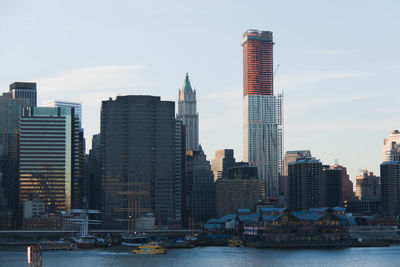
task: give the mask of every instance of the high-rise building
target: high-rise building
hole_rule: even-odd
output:
[[[272,32],[268,31],[248,30],[243,35],[243,104],[243,114],[244,119],[243,132],[243,159],[250,164],[258,167],[259,177],[265,181],[267,197],[279,196],[279,176],[281,172],[282,156],[282,123],[282,95],[273,96],[273,44]]]
[[[82,173],[83,166],[80,161],[81,155],[80,149],[82,140],[80,137],[80,131],[79,122],[75,117],[73,108],[65,108],[34,107],[32,108],[27,108],[20,120],[19,157],[20,164],[19,171],[19,203],[21,210],[25,202],[31,200],[37,196],[39,201],[45,202],[47,214],[58,214],[63,211],[68,211],[72,208],[80,208],[82,204],[82,197],[81,184],[83,180]]]
[[[389,137],[384,139],[383,152],[383,161],[400,161],[400,131],[398,130],[393,130],[391,134]]]
[[[354,195],[353,188],[353,182],[351,181],[347,172],[347,168],[343,166],[336,164],[333,166],[330,168],[342,170],[341,171],[342,175],[342,183],[341,181],[342,189],[341,195],[342,197],[342,202],[347,202],[352,200]]]
[[[95,134],[92,138],[92,147],[85,159],[85,186],[84,195],[86,196],[88,203],[89,209],[101,210],[102,206],[102,201],[101,194],[102,196],[101,175],[100,140],[100,134]]]
[[[227,178],[228,174],[228,169],[234,166],[235,165],[234,150],[232,149],[220,149],[215,152],[215,159],[212,160],[211,165],[212,170],[214,175],[214,181],[221,178]]]
[[[324,182],[322,170],[322,163],[318,160],[314,158],[309,159],[304,159],[289,163],[288,168],[288,207],[293,210],[296,211],[308,210],[310,208],[316,208],[324,206],[325,203],[324,198]]]
[[[13,99],[27,99],[29,102],[29,106],[32,107],[36,107],[37,105],[37,100],[36,83],[28,82],[15,82],[9,85],[11,97]]]
[[[186,128],[186,151],[197,151],[199,146],[199,120],[197,110],[196,90],[192,89],[189,78],[188,73],[186,75],[183,87],[179,91],[178,111],[177,118],[182,120]]]
[[[184,226],[187,227],[194,224],[197,225],[207,222],[207,220],[214,217],[215,213],[215,186],[210,163],[207,159],[200,144],[199,151],[187,151],[186,164],[185,183],[184,193],[185,191],[184,201],[188,204],[183,216],[185,221]]]
[[[177,211],[181,210],[181,199],[180,195],[181,172],[180,165],[182,161],[181,146],[176,145],[182,140],[179,135],[182,129],[177,129],[178,124],[175,118],[175,103],[170,101],[161,101],[160,97],[150,96],[119,96],[114,100],[102,101],[101,116],[101,129],[100,138],[102,183],[104,192],[103,201],[103,223],[105,228],[126,228],[130,220],[129,216],[138,216],[151,212],[155,215],[157,224],[167,225],[168,221],[177,219]]]
[[[29,101],[26,99],[13,99],[11,93],[4,93],[0,98],[0,163],[3,175],[3,185],[7,202],[7,208],[11,210],[7,214],[11,212],[14,218],[18,218],[18,149],[18,143],[19,119],[23,112],[24,108],[29,106]],[[16,222],[14,219],[13,223],[14,227]]]
[[[218,218],[230,213],[235,213],[239,209],[254,209],[259,200],[265,200],[265,181],[258,179],[258,172],[257,167],[249,165],[245,163],[239,163],[228,170],[229,175],[221,178],[216,181],[216,217]]]
[[[320,195],[324,198],[324,203],[320,204],[327,207],[338,207],[342,206],[342,171],[339,169],[335,169],[334,166],[323,166],[323,190]]]
[[[79,102],[64,101],[56,100],[51,100],[46,102],[41,106],[46,107],[71,107],[75,109],[75,116],[79,119],[80,123],[81,126],[82,124],[82,104]]]
[[[366,170],[356,177],[356,196],[361,200],[380,200],[381,192],[381,190],[380,177],[374,175],[373,172],[369,172]]]
[[[400,162],[396,161],[387,161],[380,164],[381,184],[381,201],[383,210],[386,216],[400,216]]]
[[[287,197],[288,187],[287,181],[288,177],[288,165],[290,162],[294,162],[298,160],[311,158],[311,152],[308,150],[297,150],[295,151],[287,151],[283,160],[282,165],[282,172],[280,176],[279,189],[279,193],[281,193]]]

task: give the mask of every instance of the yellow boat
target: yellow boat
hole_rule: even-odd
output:
[[[235,238],[233,239],[228,240],[228,246],[231,247],[243,247],[243,241],[239,239]]]
[[[158,243],[154,242],[153,242],[148,243],[148,244],[140,246],[136,249],[132,250],[131,253],[138,254],[145,254],[149,255],[162,254],[167,254],[167,252],[168,250],[162,245]]]

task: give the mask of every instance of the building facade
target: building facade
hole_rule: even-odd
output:
[[[342,186],[342,193],[341,191],[342,198],[342,202],[347,202],[352,200],[354,196],[353,186],[353,182],[351,181],[347,172],[347,168],[343,166],[336,164],[332,166],[331,167],[331,168],[340,170],[342,174],[342,180],[341,184]]]
[[[389,137],[384,139],[384,143],[382,151],[383,152],[382,157],[383,155],[383,162],[388,161],[400,161],[400,131],[398,130],[393,130]]]
[[[189,78],[188,73],[186,75],[183,87],[179,90],[178,111],[177,118],[182,120],[186,128],[186,151],[197,151],[199,147],[199,116],[197,112],[197,107],[196,90],[192,89]]]
[[[2,208],[10,210],[6,214],[12,213],[14,218],[18,218],[17,213],[18,215],[18,142],[19,120],[20,117],[23,113],[23,109],[29,106],[29,101],[26,99],[13,99],[11,93],[4,93],[0,98],[0,166],[2,170],[3,180],[2,184],[7,202],[7,206]],[[16,220],[13,219],[13,224],[15,228]]]
[[[214,175],[214,181],[221,178],[227,178],[228,176],[228,169],[235,166],[234,150],[232,149],[220,149],[215,152],[215,157],[212,161],[211,163],[211,167]]]
[[[259,200],[265,200],[265,181],[258,179],[258,172],[257,167],[243,165],[230,168],[228,177],[223,178],[216,180],[216,217],[219,218],[230,213],[235,213],[237,209],[254,209]]]
[[[309,159],[304,159],[289,163],[288,168],[288,207],[295,211],[300,211],[324,206],[324,182],[322,170],[322,163],[318,160],[314,158]]]
[[[29,102],[29,107],[36,107],[37,105],[37,96],[36,83],[28,82],[16,82],[11,84],[10,83],[9,89],[10,87],[10,92],[12,100],[13,99],[27,99]]]
[[[380,164],[381,184],[381,202],[384,213],[387,216],[396,216],[400,215],[400,162],[394,161],[387,161]]]
[[[19,149],[19,203],[21,210],[25,202],[32,200],[34,196],[40,201],[45,203],[46,212],[50,215],[55,214],[59,214],[63,211],[68,211],[72,208],[80,208],[82,205],[82,197],[81,184],[83,181],[83,165],[80,160],[82,156],[80,148],[81,144],[79,121],[75,119],[74,110],[71,108],[61,108],[35,107],[33,108],[27,108],[20,120]]]
[[[265,180],[266,192],[268,197],[279,196],[279,176],[281,172],[282,156],[282,124],[282,95],[273,96],[273,45],[272,32],[268,31],[248,30],[243,35],[243,116],[244,120],[243,129],[243,160],[253,165],[258,167],[259,175],[260,179]]]
[[[117,228],[122,229],[127,228],[133,217],[137,218],[149,212],[154,213],[157,225],[166,225],[170,219],[176,219],[177,213],[181,208],[181,200],[174,197],[179,190],[182,177],[179,178],[181,157],[181,148],[176,145],[181,139],[179,135],[180,130],[176,128],[175,109],[174,101],[161,101],[160,97],[148,96],[119,96],[114,100],[102,101],[101,116],[101,135],[100,139],[101,159],[101,169],[103,192],[103,226],[107,228]]]
[[[342,171],[339,169],[335,169],[334,166],[323,166],[323,173],[324,185],[323,192],[321,192],[321,196],[325,198],[325,203],[320,203],[327,207],[340,207],[343,205],[342,200]]]

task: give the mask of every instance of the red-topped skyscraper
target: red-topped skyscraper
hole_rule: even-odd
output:
[[[271,31],[247,30],[243,35],[243,73],[244,85],[243,90],[244,96],[249,95],[273,95],[273,36]]]
[[[276,197],[279,193],[279,174],[281,173],[282,151],[282,95],[273,96],[273,44],[272,32],[268,31],[248,30],[243,35],[243,116],[244,120],[243,129],[243,159],[251,165],[258,166],[259,178],[265,180],[266,192],[266,197]]]

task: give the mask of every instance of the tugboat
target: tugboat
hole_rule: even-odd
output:
[[[162,245],[156,242],[151,242],[147,244],[140,246],[136,249],[132,250],[131,253],[136,254],[157,255],[155,254],[167,254],[167,248],[166,248]]]

